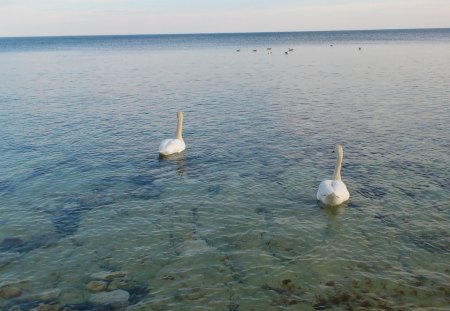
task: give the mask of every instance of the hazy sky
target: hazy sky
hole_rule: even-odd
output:
[[[122,34],[197,33],[233,32],[294,31],[325,30],[360,29],[423,28],[450,28],[450,0],[271,0],[228,0],[224,1],[204,0],[0,0],[0,36],[70,35]]]

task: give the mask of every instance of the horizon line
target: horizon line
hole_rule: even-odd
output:
[[[426,28],[386,28],[364,29],[346,29],[324,30],[306,30],[284,31],[262,31],[252,32],[254,31],[246,32],[211,32],[189,33],[147,33],[113,34],[96,34],[62,35],[36,35],[28,36],[30,35],[16,36],[0,36],[0,39],[7,38],[45,38],[72,37],[103,37],[112,36],[116,37],[125,36],[167,36],[200,35],[214,35],[247,34],[254,34],[289,33],[301,33],[324,32],[347,32],[370,31],[384,31],[427,30],[445,30],[450,29],[450,27],[432,27]]]

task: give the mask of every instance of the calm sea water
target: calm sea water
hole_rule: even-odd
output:
[[[171,310],[306,310],[323,309],[346,310],[448,310],[450,291],[450,103],[450,29],[430,30],[151,36],[0,38],[0,309],[5,310],[29,310],[41,303],[54,304],[61,310],[122,310]],[[334,209],[319,207],[314,196],[320,181],[331,177],[336,159],[331,152],[336,142],[344,145],[343,179],[352,195],[348,204]],[[177,110],[185,113],[184,133],[187,149],[181,157],[159,160],[157,150],[161,140],[175,136]],[[100,283],[102,293],[121,288],[131,296],[123,301],[99,304],[89,282],[101,271],[124,271],[127,275]]]

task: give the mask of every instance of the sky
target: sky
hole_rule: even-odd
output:
[[[30,36],[81,35],[204,33],[245,32],[311,31],[332,30],[381,29],[434,28],[450,28],[450,0],[271,0],[226,0],[222,1],[206,0],[0,0],[0,37]]]

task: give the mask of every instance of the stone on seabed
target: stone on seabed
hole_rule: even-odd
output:
[[[89,290],[93,292],[97,292],[105,290],[107,287],[107,283],[103,281],[90,281],[86,286],[88,290]]]
[[[118,289],[120,290],[116,290],[109,292],[104,292],[92,294],[89,299],[89,302],[95,305],[102,306],[109,306],[113,308],[123,308],[127,306],[130,295],[127,291]]]
[[[22,294],[22,290],[16,287],[12,286],[6,286],[2,288],[0,288],[0,298],[8,299],[17,297],[21,295]]]
[[[126,276],[127,273],[123,271],[117,271],[113,272],[109,271],[103,271],[99,272],[91,274],[91,279],[98,280],[110,281],[116,278],[120,278]]]
[[[60,296],[61,292],[61,290],[56,288],[57,289],[52,289],[48,290],[38,293],[32,294],[26,297],[27,300],[30,301],[35,300],[48,301],[55,300]]]
[[[32,309],[29,311],[58,311],[59,307],[58,305],[40,304],[39,306]]]

